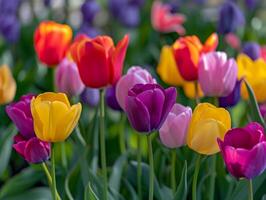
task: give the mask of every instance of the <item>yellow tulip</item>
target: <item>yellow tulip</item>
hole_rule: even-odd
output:
[[[253,90],[256,97],[257,101],[261,103],[266,101],[266,95],[265,91],[266,85],[266,62],[262,59],[258,59],[254,61],[244,54],[240,54],[237,58],[238,72],[238,77],[239,79],[244,78],[249,83]],[[241,91],[241,95],[243,99],[247,100],[249,96],[248,97],[248,92],[245,85],[246,84],[242,84]]]
[[[190,82],[186,81],[183,85],[183,89],[186,96],[191,99],[194,99],[196,95],[195,88],[195,84],[194,82]],[[204,95],[202,90],[199,84],[198,85],[198,97],[203,97]]]
[[[39,95],[35,98],[32,99],[31,104],[31,110],[33,118],[34,124],[34,130],[38,138],[43,141],[50,142],[57,142],[64,141],[71,133],[79,120],[82,108],[80,103],[71,106],[67,97],[64,93],[56,93],[48,92]]]
[[[220,151],[217,142],[217,138],[223,140],[226,133],[231,127],[231,120],[229,112],[223,108],[218,108],[211,104],[207,103],[198,104],[193,113],[191,121],[189,126],[187,138],[187,143],[190,148],[197,152],[201,154],[210,155],[214,154]]]
[[[11,102],[14,98],[16,91],[16,83],[8,66],[6,65],[2,65],[0,68],[0,105],[2,104],[6,104]]]
[[[157,67],[157,72],[162,80],[169,85],[178,86],[182,85],[184,83],[184,79],[181,76],[176,65],[176,61],[175,61],[172,49],[172,47],[168,46],[163,46],[162,50],[161,51],[160,59],[159,63]]]

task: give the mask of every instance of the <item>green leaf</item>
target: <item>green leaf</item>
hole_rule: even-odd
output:
[[[85,193],[85,200],[99,200],[99,199],[93,190],[91,186],[91,183],[89,182],[86,188]]]
[[[180,181],[176,192],[174,198],[174,200],[183,200],[187,199],[188,188],[187,179],[187,164],[186,160],[182,171],[182,172]]]
[[[0,191],[0,199],[4,198],[5,197],[13,196],[17,194],[22,193],[33,186],[34,185],[43,178],[44,175],[42,171],[41,170],[37,170],[30,167],[28,167],[20,172],[20,173],[16,175],[7,181],[5,185],[3,185]]]
[[[131,200],[138,200],[138,196],[135,190],[131,184],[125,179],[123,179],[123,180],[125,184],[125,186],[128,190],[130,194]]]
[[[38,187],[40,188],[35,188],[16,195],[11,197],[8,197],[8,200],[30,200],[28,199],[37,200],[51,200],[52,198],[51,193],[49,188],[45,187]]]
[[[261,124],[261,125],[265,127],[265,122],[259,110],[259,107],[255,97],[255,95],[251,87],[246,80],[244,80],[246,87],[248,91],[250,103],[251,105],[250,109],[253,117],[252,116],[252,120],[257,122]]]

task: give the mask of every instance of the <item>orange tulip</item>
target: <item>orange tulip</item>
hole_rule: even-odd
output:
[[[40,61],[49,66],[50,67],[57,65],[65,56],[70,44],[72,37],[72,32],[71,28],[67,25],[61,24],[51,21],[44,21],[39,24],[39,25],[35,31],[34,36],[34,44],[35,50]]]
[[[218,37],[216,33],[211,34],[204,44],[202,44],[198,37],[194,35],[192,36],[188,36],[179,38],[173,45],[173,49],[176,62],[177,65],[180,73],[183,78],[188,81],[193,81],[198,79],[198,65],[201,54],[202,53],[204,53],[215,50],[218,44]]]

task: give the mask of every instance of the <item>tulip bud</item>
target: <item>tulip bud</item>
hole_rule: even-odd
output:
[[[167,117],[165,121],[159,131],[161,143],[162,142],[166,147],[171,148],[177,148],[182,146],[186,144],[187,131],[190,120],[192,115],[192,111],[190,107],[186,107],[180,104],[175,104],[172,108]]]
[[[105,97],[107,105],[112,109],[114,110],[121,111],[122,111],[122,109],[118,103],[116,97],[116,87],[114,86],[107,88]]]
[[[56,70],[55,77],[55,82],[57,90],[60,92],[66,93],[69,97],[76,96],[80,94],[84,89],[85,86],[84,85],[80,78],[80,77],[77,66],[76,65],[73,61],[71,61],[66,58],[61,61]]]
[[[8,66],[6,65],[2,65],[0,68],[0,105],[2,105],[11,102],[14,98],[16,91],[16,83]]]
[[[98,89],[90,88],[85,88],[83,92],[81,93],[80,98],[82,102],[83,103],[88,105],[92,107],[96,107],[98,105],[100,97],[99,91]]]
[[[260,58],[260,47],[257,43],[253,42],[247,42],[249,43],[245,43],[243,47],[242,52],[247,55],[253,60],[255,60],[259,58]]]

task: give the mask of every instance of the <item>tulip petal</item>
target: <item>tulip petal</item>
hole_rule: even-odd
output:
[[[25,154],[24,150],[26,145],[26,141],[23,141],[13,144],[13,147],[16,151],[18,153],[24,158],[25,158]]]

